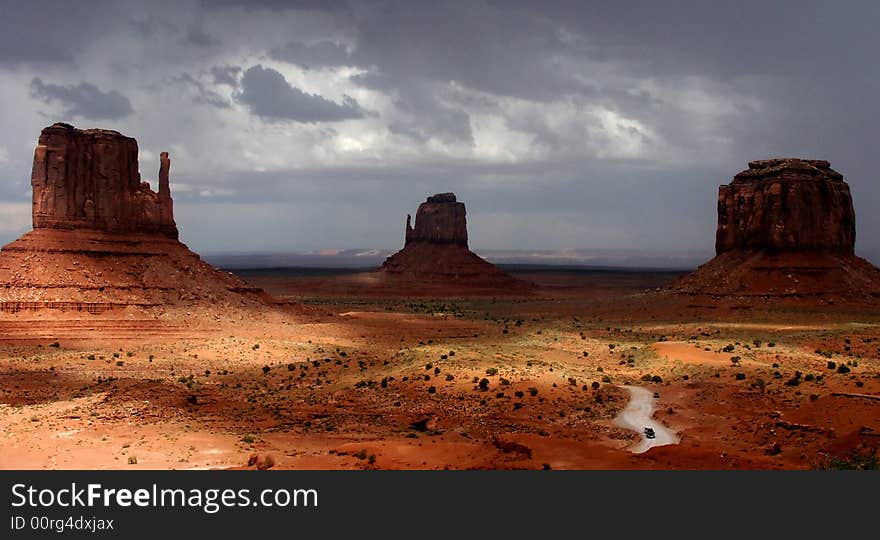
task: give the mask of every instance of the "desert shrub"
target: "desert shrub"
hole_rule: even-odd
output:
[[[490,376],[493,376],[498,374],[498,369],[493,367],[491,367],[486,370],[486,374]]]
[[[735,375],[735,379],[738,380],[745,380],[746,376],[745,373],[736,373]]]
[[[430,386],[427,391],[428,391],[429,394],[435,394],[436,392],[436,387],[434,386]]]
[[[851,371],[849,367],[844,364],[840,364],[837,369],[837,372],[841,374],[845,374],[850,372]]]
[[[834,457],[829,460],[825,468],[832,470],[880,470],[880,462],[876,453],[872,455],[865,455],[855,454],[845,457]]]
[[[537,396],[539,392],[537,388],[531,387],[527,389],[529,390],[528,391],[532,397]]]
[[[724,352],[733,352],[735,348],[736,347],[732,344],[728,344],[721,350]]]
[[[489,386],[490,381],[486,378],[481,378],[478,384],[478,385],[481,390],[487,390]]]
[[[49,347],[56,348],[60,348],[60,343],[56,341],[56,342],[51,343],[50,342]]]
[[[662,382],[662,378],[660,376],[656,375],[655,375],[651,378],[651,382],[656,383],[660,383]]]
[[[250,444],[254,443],[255,439],[252,435],[248,434],[243,436],[240,440],[245,443]]]
[[[271,371],[271,367],[267,365],[262,367],[262,371],[264,375],[269,373]]]
[[[606,375],[602,377],[602,382],[607,383],[611,383],[611,378],[607,375]]]
[[[601,384],[597,381],[595,381],[591,383],[591,387],[594,389],[596,389],[600,388]]]

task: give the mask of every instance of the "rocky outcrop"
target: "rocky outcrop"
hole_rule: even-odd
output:
[[[411,216],[407,214],[405,241],[405,245],[420,242],[435,244],[451,244],[468,248],[466,214],[465,205],[457,201],[454,193],[445,193],[431,196],[419,206],[416,214],[415,227],[411,226]]]
[[[117,233],[159,234],[177,239],[178,233],[174,218],[168,176],[170,161],[166,152],[162,153],[160,170],[159,193],[153,192],[147,182],[142,182],[138,168],[138,148],[136,140],[114,131],[99,129],[79,130],[67,124],[57,123],[42,130],[35,152],[31,182],[33,190],[33,229],[96,230]]]
[[[453,193],[444,193],[431,196],[419,206],[413,227],[410,214],[407,216],[405,244],[404,248],[387,259],[379,270],[381,276],[399,285],[416,287],[423,292],[430,290],[432,294],[454,293],[457,287],[464,287],[469,291],[484,290],[491,294],[522,293],[528,289],[529,285],[510,276],[469,250],[468,241],[465,205],[457,200]]]
[[[32,177],[33,195],[33,230],[0,249],[0,313],[47,310],[88,313],[135,309],[165,314],[168,307],[183,306],[190,312],[218,318],[231,316],[236,308],[262,308],[276,300],[231,274],[219,271],[203,261],[178,240],[169,181],[170,161],[167,152],[161,152],[158,192],[153,192],[138,174],[137,141],[113,131],[97,129],[79,130],[65,124],[55,124],[42,131],[35,153]]]
[[[748,302],[750,297],[768,300],[805,298],[821,302],[844,300],[863,301],[880,298],[880,271],[868,262],[854,255],[855,218],[850,190],[840,173],[832,170],[828,161],[790,158],[750,161],[748,169],[737,174],[731,183],[719,187],[716,257],[693,272],[670,285],[671,290],[692,295],[709,295],[717,298],[732,297]]]
[[[748,169],[737,174],[729,185],[720,185],[718,203],[718,225],[716,235],[716,253],[720,254],[734,250],[765,250],[779,252],[800,252],[807,251],[853,255],[855,239],[855,217],[849,187],[844,181],[842,175],[832,169],[827,161],[789,158],[751,161]]]

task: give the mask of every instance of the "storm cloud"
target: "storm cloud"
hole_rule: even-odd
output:
[[[27,207],[29,169],[38,130],[54,121],[74,118],[79,127],[108,127],[138,138],[145,179],[156,169],[159,151],[171,151],[176,212],[184,239],[198,251],[299,250],[331,248],[394,248],[402,242],[403,219],[429,194],[453,190],[468,206],[471,244],[478,249],[618,249],[666,251],[689,249],[712,255],[717,189],[753,159],[795,155],[829,160],[851,185],[857,214],[857,252],[880,263],[880,189],[872,159],[880,125],[880,65],[876,61],[880,4],[871,1],[831,2],[608,2],[499,0],[421,2],[188,0],[147,3],[115,1],[0,3],[0,144],[6,160],[0,166],[0,204]],[[10,240],[17,226],[0,222],[0,241]],[[7,222],[27,214],[10,212]]]
[[[134,112],[130,102],[124,95],[115,90],[103,91],[93,84],[85,82],[77,84],[63,85],[44,83],[38,76],[31,80],[30,89],[31,95],[35,98],[48,104],[57,103],[62,106],[62,115],[71,118],[78,117],[95,120],[118,119],[129,115]]]
[[[363,118],[364,114],[355,100],[346,95],[340,105],[318,95],[306,93],[288,83],[282,74],[275,70],[258,65],[250,68],[244,72],[241,82],[241,89],[235,96],[240,103],[247,105],[254,114],[269,120],[289,120],[308,123],[339,121],[349,119]]]

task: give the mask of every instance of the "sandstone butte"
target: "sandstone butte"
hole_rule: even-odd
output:
[[[849,187],[841,174],[833,170],[828,161],[791,158],[750,161],[749,168],[737,174],[730,183],[719,187],[716,257],[691,274],[673,283],[672,288],[682,293],[750,297],[813,297],[833,301],[835,296],[850,298],[880,298],[880,270],[854,254],[855,236],[855,216]]]
[[[404,248],[386,259],[378,272],[389,281],[429,286],[445,286],[494,289],[521,292],[529,288],[528,284],[512,277],[469,250],[465,204],[456,200],[454,193],[444,193],[431,196],[418,207],[413,226],[411,215],[407,215]]]
[[[31,181],[33,192],[33,230],[0,249],[0,312],[57,310],[99,313],[115,308],[158,308],[179,305],[201,305],[221,309],[271,303],[272,298],[228,273],[219,271],[203,261],[178,240],[169,181],[170,159],[167,152],[161,152],[157,193],[141,180],[138,168],[138,146],[136,140],[114,131],[99,129],[79,130],[68,124],[57,123],[42,130],[35,152]]]

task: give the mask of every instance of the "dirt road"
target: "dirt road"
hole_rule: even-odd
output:
[[[630,393],[630,400],[626,406],[615,419],[615,423],[620,426],[635,431],[640,434],[640,441],[629,448],[632,453],[641,453],[655,446],[660,446],[679,443],[679,438],[675,433],[660,423],[653,419],[654,405],[653,392],[645,388],[637,386],[620,386]],[[654,429],[655,438],[651,439],[647,438],[644,431],[646,427]]]

